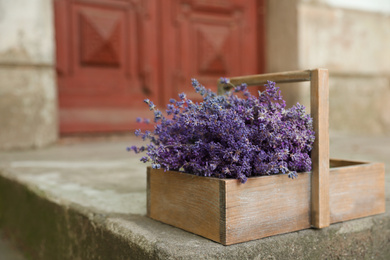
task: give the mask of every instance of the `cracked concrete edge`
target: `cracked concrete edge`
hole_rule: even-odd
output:
[[[60,200],[53,198],[28,185],[21,183],[3,170],[0,175],[0,227],[25,254],[30,259],[55,259],[59,257],[63,259],[219,259],[319,259],[323,258],[332,259],[354,257],[361,258],[390,259],[390,215],[388,211],[384,214],[366,218],[335,224],[323,230],[305,230],[235,245],[231,246],[224,246],[192,234],[149,219],[140,215],[112,214],[100,213],[73,203],[63,204]],[[389,200],[387,199],[387,207],[389,210]]]

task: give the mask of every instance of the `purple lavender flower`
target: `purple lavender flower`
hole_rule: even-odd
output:
[[[180,93],[179,96],[179,98],[183,100],[186,99],[186,94],[184,93]]]
[[[139,129],[138,128],[135,132],[136,137],[137,136],[140,136],[141,134],[141,130]]]
[[[145,156],[144,156],[139,160],[145,163],[149,161],[149,158]]]
[[[221,77],[220,79],[220,83],[225,84],[229,84],[230,83],[230,79],[228,78]]]
[[[248,84],[244,83],[240,85],[235,88],[235,92],[244,92],[246,90],[247,86],[247,85]],[[245,92],[247,93],[243,93],[246,94],[250,92]]]
[[[160,169],[182,171],[201,176],[208,176],[222,178],[235,178],[245,183],[248,177],[254,176],[276,174],[287,174],[291,178],[297,178],[297,172],[311,171],[311,161],[310,154],[315,137],[312,125],[312,118],[305,114],[305,108],[299,104],[287,109],[279,89],[274,82],[269,81],[266,85],[266,90],[259,93],[258,97],[251,95],[244,83],[223,96],[218,96],[200,84],[197,80],[193,79],[192,84],[196,92],[203,96],[203,102],[196,103],[187,98],[184,93],[179,94],[180,101],[171,98],[165,113],[171,116],[167,119],[155,106],[149,99],[144,100],[154,114],[155,128],[153,132],[136,130],[136,135],[149,140],[150,144],[136,148],[132,147],[127,149],[139,153],[146,150],[146,155],[140,159],[144,162],[151,162],[153,168]],[[240,92],[244,93],[244,98],[240,98],[233,93]],[[222,83],[230,84],[229,79],[221,78]]]

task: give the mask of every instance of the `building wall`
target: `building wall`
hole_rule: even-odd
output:
[[[54,41],[53,16],[52,0],[0,0],[0,33],[1,37],[0,44],[0,149],[11,149],[39,147],[52,143],[57,139],[57,100],[55,74]]]
[[[343,1],[323,0],[313,1],[305,0],[289,1],[284,0],[280,1],[268,1],[269,5],[268,15],[271,19],[280,21],[288,17],[289,21],[282,26],[272,23],[268,23],[268,46],[276,40],[278,45],[282,45],[283,53],[269,46],[268,71],[274,71],[290,69],[307,69],[320,67],[329,69],[330,79],[330,130],[350,133],[369,134],[390,134],[390,102],[390,29],[390,6],[380,2],[383,0],[369,1]],[[300,84],[286,90],[287,98],[290,104],[300,101],[306,105],[309,105],[309,91]],[[282,54],[287,52],[290,58],[284,65],[280,60]],[[275,25],[280,32],[275,31]],[[293,36],[291,32],[298,33]]]
[[[390,134],[390,101],[390,3],[386,0],[358,1],[340,0],[267,0],[267,33],[266,38],[267,68],[268,72],[306,69],[319,67],[328,68],[330,73],[330,130],[352,133],[377,134]],[[54,142],[58,137],[57,92],[55,70],[55,49],[52,0],[0,0],[0,93],[0,149],[7,149],[40,147]],[[309,89],[301,84],[293,84],[282,88],[289,105],[299,101],[305,105],[309,104]]]

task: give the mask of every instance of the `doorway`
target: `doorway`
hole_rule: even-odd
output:
[[[132,0],[55,0],[55,14],[57,70],[60,134],[109,132],[123,132],[140,127],[136,122],[137,117],[150,117],[150,112],[143,101],[147,97],[163,108],[168,99],[184,91],[193,99],[190,78],[196,78],[208,88],[216,89],[216,82],[219,77],[225,77],[264,72],[264,1],[252,0],[223,0],[172,0],[168,1],[156,0],[140,1]]]

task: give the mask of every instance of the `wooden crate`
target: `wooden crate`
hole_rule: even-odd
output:
[[[299,173],[299,178],[292,180],[286,175],[274,175],[248,178],[247,183],[243,184],[234,179],[223,179],[200,177],[184,173],[159,170],[148,168],[147,176],[148,192],[148,200],[147,213],[149,217],[210,239],[225,245],[229,245],[284,233],[310,228],[311,224],[310,200],[312,173]],[[367,216],[385,212],[384,165],[380,163],[371,163],[331,160],[330,163],[336,165],[330,169],[330,222],[333,223]]]
[[[316,137],[311,155],[312,161],[312,172],[300,173],[298,179],[292,180],[285,175],[266,176],[249,178],[245,185],[236,180],[200,177],[183,173],[159,170],[148,169],[147,208],[149,217],[194,233],[226,245],[248,241],[273,235],[295,231],[312,227],[317,228],[326,227],[333,223],[385,212],[384,167],[383,163],[370,163],[339,160],[329,160],[329,139],[328,124],[329,120],[328,71],[324,69],[309,70],[247,76],[231,78],[230,82],[235,85],[246,83],[250,86],[263,84],[270,80],[278,83],[310,81],[311,107],[311,114]],[[219,94],[230,86],[219,84]]]

